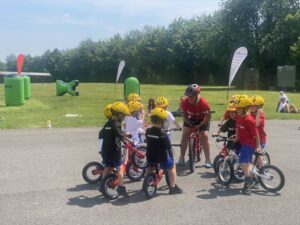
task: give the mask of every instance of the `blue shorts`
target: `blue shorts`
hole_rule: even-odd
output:
[[[174,165],[174,161],[170,155],[169,156],[168,154],[167,159],[165,162],[161,163],[160,164],[160,168],[164,170],[167,170],[173,167]],[[150,167],[154,167],[155,166],[155,162],[148,162],[148,166]]]
[[[253,154],[255,153],[255,148],[252,147],[248,145],[242,145],[240,150],[239,159],[239,160],[241,164],[244,163],[251,163]]]
[[[103,160],[103,163],[105,167],[110,167],[114,168],[119,169],[122,164],[122,160],[118,161],[107,160]]]

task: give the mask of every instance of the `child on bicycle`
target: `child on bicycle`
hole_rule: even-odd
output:
[[[108,120],[112,117],[111,108],[112,104],[109,104],[104,107],[104,112],[103,110],[104,115]],[[103,142],[102,133],[102,128],[99,133],[99,154],[102,155],[102,146]]]
[[[237,114],[236,109],[233,104],[234,103],[230,103],[226,111],[228,114],[228,118],[225,123],[222,124],[216,134],[224,133],[227,132],[228,142],[227,147],[231,149],[235,149],[238,150],[238,146],[236,145],[239,143],[234,144],[232,138],[234,138],[236,133],[236,124]]]
[[[122,153],[121,148],[121,139],[125,139],[128,140],[124,133],[121,129],[121,123],[124,119],[126,115],[129,115],[129,111],[127,106],[121,102],[114,102],[111,107],[111,116],[104,126],[100,132],[101,136],[103,140],[102,149],[102,155],[105,168],[102,175],[103,179],[107,174],[113,173],[114,168],[117,169],[117,174],[119,181],[119,185],[117,189],[118,193],[126,197],[130,197],[129,196],[124,185],[124,176],[122,166],[122,161],[121,157]]]
[[[263,97],[259,96],[260,95],[256,95],[251,97],[251,101],[252,103],[250,107],[250,112],[251,116],[255,119],[258,130],[260,142],[260,146],[262,150],[264,149],[266,142],[267,136],[265,130],[265,119],[266,121],[264,110],[263,112],[264,101]],[[258,167],[259,169],[264,165],[263,158],[262,156],[258,156]]]
[[[141,118],[139,117],[144,106],[143,104],[137,101],[129,101],[127,105],[130,113],[131,115],[126,117],[125,120],[125,126],[124,124],[125,129],[124,129],[126,133],[128,133],[132,135],[132,140],[136,146],[137,145],[143,143],[141,134],[144,134],[143,126],[143,122]]]
[[[169,139],[166,133],[162,131],[163,125],[167,119],[167,112],[163,109],[157,107],[151,111],[150,116],[152,127],[147,129],[146,131],[147,153],[146,153],[148,165],[147,172],[148,173],[154,170],[155,164],[158,163],[160,164],[160,168],[164,170],[168,170],[169,179],[170,183],[170,187],[169,194],[179,194],[183,192],[181,188],[176,185],[176,169],[173,158],[168,154],[171,149],[171,144]]]
[[[251,163],[253,154],[257,151],[259,151],[260,145],[258,132],[255,121],[252,116],[248,114],[249,109],[251,104],[251,99],[248,97],[241,96],[235,101],[234,106],[237,110],[237,116],[238,114],[236,125],[236,135],[235,142],[239,141],[241,145],[240,153],[239,158],[240,163],[245,176],[245,183],[243,188],[242,193],[247,193],[248,189],[249,189],[255,184],[256,180],[251,173],[252,165]]]

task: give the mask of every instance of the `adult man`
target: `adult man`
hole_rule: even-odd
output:
[[[202,97],[200,95],[200,89],[199,85],[195,84],[190,84],[187,88],[185,92],[186,97],[182,100],[180,109],[181,108],[184,121],[182,133],[181,144],[181,154],[177,165],[182,166],[186,164],[184,158],[187,150],[188,138],[191,132],[191,128],[195,128],[199,130],[201,134],[201,144],[203,148],[205,155],[206,160],[205,163],[205,168],[211,168],[212,166],[210,158],[210,149],[208,139],[208,133],[210,125],[210,108],[207,101]]]

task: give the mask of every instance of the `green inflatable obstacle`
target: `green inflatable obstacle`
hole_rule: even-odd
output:
[[[58,96],[62,96],[66,93],[68,93],[73,96],[79,96],[79,92],[75,90],[77,89],[75,88],[79,85],[79,81],[78,80],[74,80],[68,83],[66,83],[60,80],[56,80],[56,95]]]
[[[134,77],[128,77],[124,82],[124,98],[126,99],[127,96],[131,93],[136,93],[140,95],[140,87],[138,79]]]
[[[24,90],[25,100],[30,99],[31,97],[31,90],[30,81],[30,77],[28,76],[22,76],[22,77],[24,80]]]
[[[24,89],[24,78],[14,75],[11,75],[4,77],[4,84],[5,98],[5,102],[6,106],[17,106],[24,105],[25,100]]]

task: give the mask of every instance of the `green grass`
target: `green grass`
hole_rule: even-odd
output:
[[[41,128],[47,126],[47,120],[51,120],[53,127],[97,127],[102,126],[105,120],[102,112],[105,105],[112,102],[123,98],[123,85],[119,83],[117,91],[115,94],[114,84],[92,83],[81,83],[77,88],[81,96],[74,97],[67,94],[58,98],[55,94],[55,83],[50,84],[31,84],[31,91],[32,98],[26,101],[24,106],[12,107],[5,107],[3,84],[0,85],[0,128]],[[171,85],[141,85],[141,94],[143,101],[146,107],[149,97],[156,98],[160,96],[166,96],[170,101],[170,111],[175,110],[178,106],[179,99],[187,86]],[[276,113],[275,109],[279,96],[279,92],[269,91],[257,91],[231,90],[229,95],[238,94],[244,94],[253,95],[258,94],[263,96],[266,102],[265,107],[266,115],[268,119],[300,119],[300,114],[284,114]],[[212,109],[217,112],[211,116],[213,120],[219,120],[226,108],[227,103],[226,96],[226,87],[207,87],[202,87],[201,95],[207,99]],[[300,104],[300,93],[288,93],[288,96],[299,108]],[[79,114],[79,117],[73,117],[69,118],[65,117],[66,114]]]

